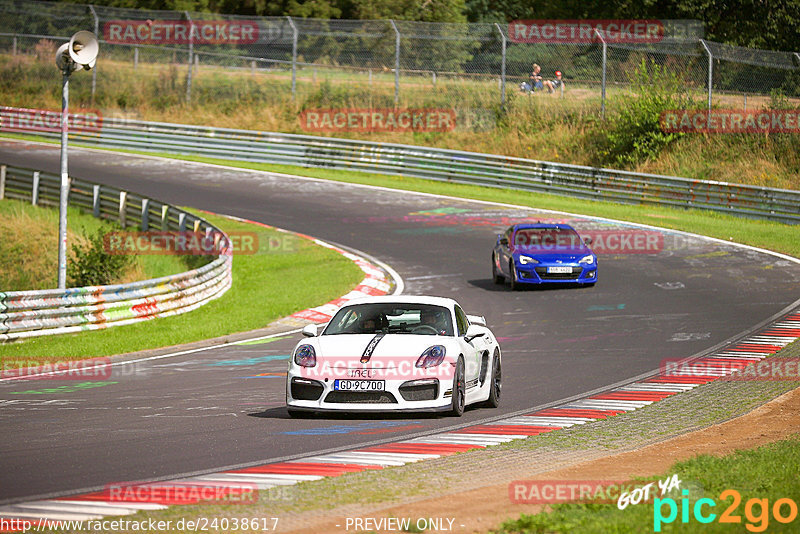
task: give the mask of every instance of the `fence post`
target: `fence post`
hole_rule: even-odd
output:
[[[296,26],[293,21],[291,17],[287,15],[287,19],[292,29],[293,34],[292,45],[292,84],[291,86],[292,100],[296,100],[296,77],[297,55],[298,31]]]
[[[602,118],[605,118],[606,101],[607,66],[607,43],[600,33],[595,27],[594,32],[600,40],[602,44],[602,67],[601,90],[601,114]],[[562,84],[562,92],[563,90],[563,82]]]
[[[141,230],[146,233],[149,229],[149,212],[150,198],[143,198],[141,208]]]
[[[126,227],[127,195],[127,191],[121,191],[119,195],[119,222],[123,229],[127,228]]]
[[[37,207],[38,203],[39,192],[40,176],[40,172],[35,170],[33,174],[32,195],[32,205]]]
[[[798,67],[800,67],[800,53],[795,53],[797,52],[793,53],[794,57],[796,58],[798,63]]]
[[[400,60],[400,33],[393,19],[388,19],[395,33],[395,92],[394,101],[396,107],[399,102],[399,82]]]
[[[502,41],[502,46],[501,79],[501,105],[504,106],[506,99],[506,54],[507,42],[506,37],[499,24],[495,23],[495,26],[500,34]]]
[[[138,46],[134,46],[134,63],[133,67],[135,71],[136,70],[138,66],[139,58],[139,48]]]
[[[7,169],[7,165],[0,165],[0,200],[4,200],[5,186]]]
[[[187,77],[186,98],[186,102],[190,104],[191,98],[192,70],[193,66],[193,45],[195,29],[193,22],[187,10],[184,13],[189,23],[189,43],[188,66]]]
[[[88,5],[94,20],[94,32],[95,36],[99,39],[100,38],[99,27],[99,19],[93,5]],[[92,74],[91,97],[93,103],[94,101],[96,90],[97,67],[96,62],[92,69]]]
[[[12,50],[12,55],[16,56],[17,54],[17,35],[14,35],[13,39]]]
[[[712,97],[713,75],[713,55],[705,40],[699,38],[699,41],[705,50],[708,55],[708,104],[707,104],[709,113],[712,107]]]
[[[93,185],[93,200],[92,204],[93,208],[93,216],[96,218],[100,218],[101,212],[100,197],[101,189],[101,185]]]

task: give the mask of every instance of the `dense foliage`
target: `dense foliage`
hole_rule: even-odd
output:
[[[638,2],[627,0],[410,0],[125,0],[65,0],[74,3],[85,3],[132,8],[201,11],[246,15],[289,15],[301,17],[356,19],[390,18],[434,22],[506,22],[518,19],[696,19],[704,22],[707,39],[735,45],[786,51],[797,51],[800,40],[800,0],[771,1],[755,0],[646,0]]]

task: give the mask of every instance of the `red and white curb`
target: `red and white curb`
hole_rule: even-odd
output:
[[[300,459],[148,484],[155,486],[229,488],[234,491],[246,485],[266,490],[353,472],[381,469],[491,446],[606,418],[632,411],[729,375],[736,369],[764,360],[800,337],[800,310],[796,310],[757,332],[725,348],[691,362],[677,371],[661,372],[637,382],[535,412],[437,434],[346,451],[317,455]],[[198,503],[202,499],[184,495],[180,502],[121,502],[111,499],[108,490],[62,498],[32,501],[0,507],[0,518],[37,521],[50,520],[92,520],[110,516],[130,515],[140,511],[163,509],[169,505]]]

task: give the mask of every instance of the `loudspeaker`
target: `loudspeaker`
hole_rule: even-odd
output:
[[[97,38],[92,32],[86,31],[79,31],[73,35],[70,40],[68,49],[71,59],[77,64],[81,66],[86,70],[90,70],[95,64],[99,49],[99,44]]]
[[[58,49],[55,56],[55,61],[58,68],[63,71],[69,67],[71,63],[71,59],[68,53],[69,43],[63,43]]]

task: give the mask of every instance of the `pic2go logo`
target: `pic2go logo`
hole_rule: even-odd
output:
[[[744,512],[746,520],[745,527],[749,532],[763,532],[769,527],[770,511],[773,518],[780,523],[785,524],[793,522],[798,516],[798,504],[790,498],[781,498],[776,500],[770,509],[769,499],[750,498],[745,504]],[[698,499],[693,506],[689,504],[688,492],[685,488],[682,492],[683,497],[680,505],[681,523],[686,524],[690,522],[690,510],[697,522],[705,524],[713,522],[718,516],[710,511],[718,505],[713,499],[707,498]],[[661,532],[663,524],[672,524],[677,518],[679,507],[675,500],[671,498],[655,498],[654,503],[654,532]],[[735,513],[742,500],[740,493],[736,490],[728,489],[719,494],[719,499],[723,501],[732,498],[732,502],[719,517],[718,522],[725,523],[742,524],[742,517]],[[665,506],[668,511],[665,517]]]

